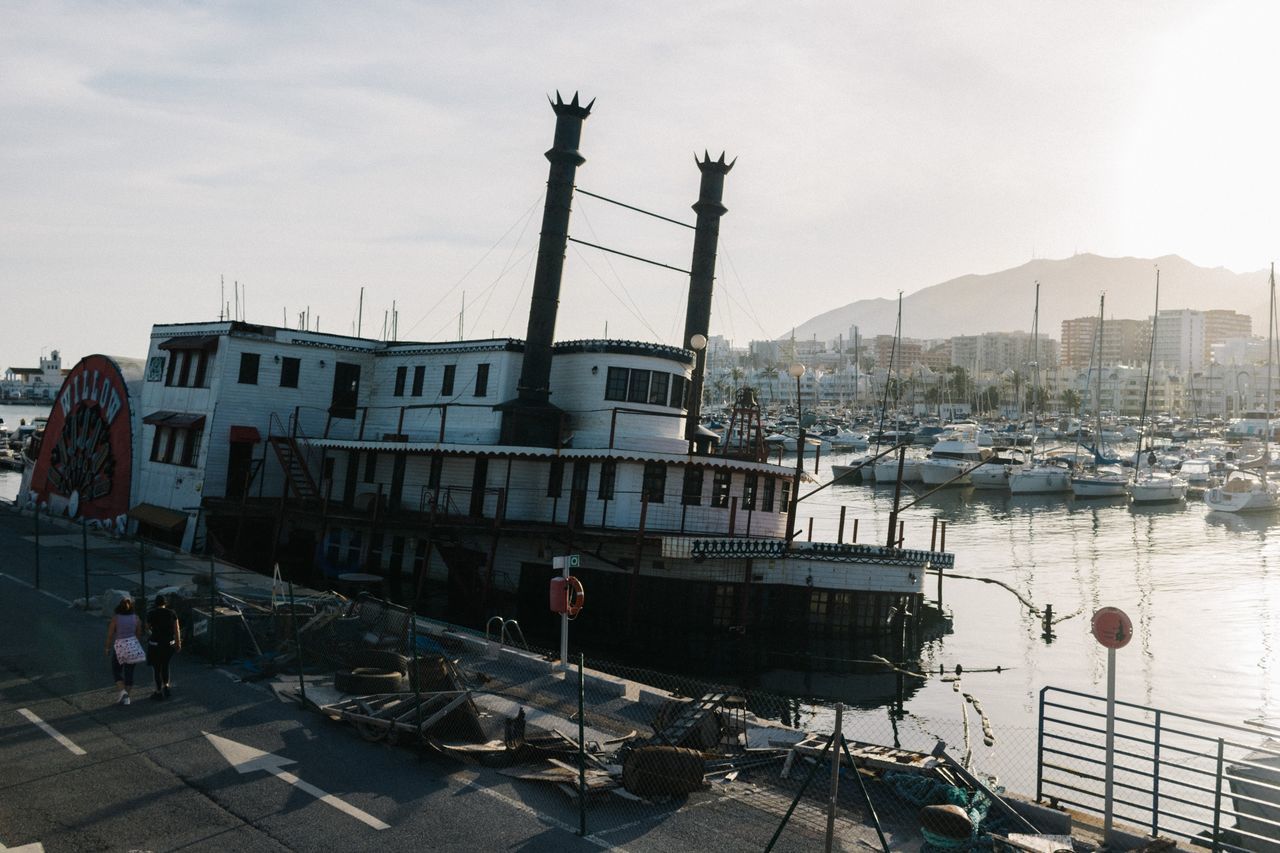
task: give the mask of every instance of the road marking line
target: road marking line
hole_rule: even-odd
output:
[[[531,807],[492,788],[481,785],[475,780],[462,780],[462,787],[472,790],[501,802],[521,812],[561,830],[576,836],[578,832],[578,828],[551,816],[538,811]],[[615,850],[626,853],[625,848],[618,847],[592,834],[585,836],[584,840],[602,849]]]
[[[35,589],[33,584],[15,576],[5,573],[0,573],[0,577],[8,579],[16,583],[29,589]],[[71,602],[67,599],[56,595],[46,590],[36,590],[46,596],[66,605],[70,606]],[[0,851],[6,849],[0,847]]]
[[[64,735],[59,732],[27,708],[19,708],[17,712],[42,730],[60,744],[76,755],[87,755],[86,751],[77,745]]]
[[[41,594],[46,596],[67,606],[71,606],[71,601],[46,590],[38,590]]]
[[[282,769],[282,765],[297,763],[292,760],[207,732],[202,732],[208,740],[238,773],[244,774],[263,770],[309,794],[319,800],[377,830],[389,829],[390,825],[354,806],[302,780],[294,774]]]

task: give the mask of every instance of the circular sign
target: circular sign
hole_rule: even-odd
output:
[[[1120,609],[1113,607],[1103,607],[1094,614],[1091,621],[1091,632],[1095,639],[1103,646],[1110,649],[1119,649],[1128,644],[1133,634],[1132,624],[1128,616]]]

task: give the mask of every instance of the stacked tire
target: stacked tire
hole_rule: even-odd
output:
[[[406,657],[395,652],[366,649],[355,652],[348,660],[346,668],[336,671],[334,675],[334,686],[339,692],[357,695],[402,692],[409,668],[409,663]]]

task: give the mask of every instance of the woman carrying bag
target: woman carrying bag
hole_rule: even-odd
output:
[[[129,705],[135,665],[146,660],[146,654],[141,642],[142,630],[141,621],[134,611],[133,601],[129,598],[123,598],[117,606],[109,623],[106,641],[106,650],[109,655],[117,688],[120,692],[117,702],[121,705]]]

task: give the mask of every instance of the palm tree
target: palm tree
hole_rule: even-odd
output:
[[[1079,393],[1075,389],[1068,388],[1063,391],[1061,395],[1061,408],[1071,413],[1078,412],[1082,401]]]

